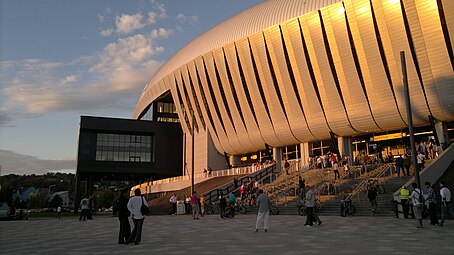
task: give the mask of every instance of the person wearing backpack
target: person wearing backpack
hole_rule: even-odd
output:
[[[141,190],[138,188],[134,190],[134,192],[135,196],[131,197],[128,202],[127,207],[131,214],[132,219],[134,224],[134,227],[132,232],[129,238],[125,243],[126,245],[134,241],[135,246],[136,245],[140,244],[141,240],[141,238],[142,228],[145,217],[142,213],[141,209],[143,205],[147,205],[147,201],[145,199],[141,194]]]
[[[422,221],[422,220],[423,198],[421,190],[418,188],[416,183],[412,183],[412,186],[413,190],[410,196],[411,200],[412,200],[413,208],[414,215],[418,222],[417,228],[423,228]]]

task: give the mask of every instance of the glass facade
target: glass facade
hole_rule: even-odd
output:
[[[112,161],[135,162],[154,162],[154,150],[153,152],[154,142],[154,136],[150,135],[140,135],[118,134],[98,133],[97,136],[96,161]]]
[[[179,121],[176,107],[174,103],[162,102],[156,102],[152,104],[151,104],[149,108],[147,109],[145,113],[141,118],[141,120],[148,120],[152,121],[155,120],[161,122],[173,122],[178,123]],[[154,108],[156,108],[155,111],[157,112],[154,112]]]

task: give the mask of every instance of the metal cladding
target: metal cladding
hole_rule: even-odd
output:
[[[235,155],[264,149],[265,143],[277,147],[330,138],[330,131],[339,136],[350,136],[358,134],[387,131],[405,128],[407,119],[403,92],[400,51],[406,52],[408,77],[414,124],[420,126],[429,124],[428,114],[440,121],[454,121],[454,115],[454,0],[275,0],[265,2],[247,10],[218,25],[191,42],[165,63],[144,88],[134,113],[134,118],[139,118],[148,105],[165,92],[170,90],[174,99],[184,132],[192,132],[192,128],[208,130],[218,151]],[[192,127],[192,112],[196,127]]]

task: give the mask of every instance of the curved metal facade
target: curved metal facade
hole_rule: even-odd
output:
[[[133,116],[137,119],[151,102],[170,89],[185,133],[192,130],[190,114],[194,112],[196,127],[208,130],[218,151],[235,155],[264,149],[266,143],[274,147],[279,147],[317,140],[329,139],[331,131],[339,136],[350,136],[360,133],[380,132],[405,128],[407,119],[403,91],[400,58],[400,51],[406,52],[408,74],[414,125],[428,125],[428,114],[440,121],[454,121],[454,59],[452,46],[454,38],[454,0],[327,0],[321,1],[275,0],[265,2],[241,13],[213,28],[186,46],[161,67],[144,89]]]

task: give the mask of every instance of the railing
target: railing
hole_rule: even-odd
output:
[[[369,179],[374,179],[384,177],[386,173],[387,172],[389,171],[391,176],[394,164],[386,164],[384,169],[381,171],[374,177],[369,178],[365,179],[359,184],[357,186],[347,197],[346,199],[352,199],[353,196],[358,195],[358,202],[359,200],[359,193],[362,191],[364,191],[364,188],[368,185]]]
[[[267,167],[267,165],[258,165],[260,166],[255,166],[239,167],[228,169],[212,171],[210,174],[210,172],[202,173],[198,173],[194,175],[194,179],[207,179],[217,177],[236,175],[240,175],[249,174],[259,171]],[[151,182],[151,185],[165,184],[168,183],[176,182],[180,181],[191,180],[191,175],[184,175],[186,176],[182,176],[174,177],[158,180]]]
[[[206,203],[210,203],[218,200],[218,195],[219,197],[221,190],[223,194],[224,195],[228,195],[229,193],[237,191],[241,185],[236,185],[239,183],[243,183],[250,178],[251,178],[258,181],[263,179],[268,176],[275,173],[276,167],[275,163],[271,165],[268,165],[260,170],[261,171],[256,171],[254,175],[245,176],[239,179],[238,179],[236,184],[230,183],[214,189],[204,194],[206,201]]]

